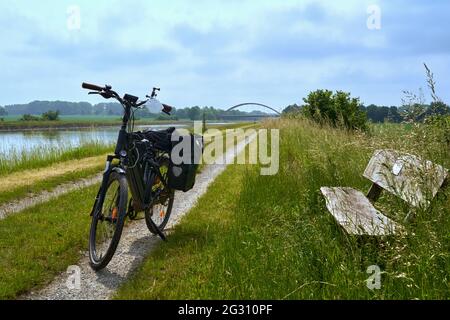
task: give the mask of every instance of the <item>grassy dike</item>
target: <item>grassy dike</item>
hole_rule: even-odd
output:
[[[67,170],[60,174],[48,176],[43,176],[33,181],[19,181],[25,183],[6,190],[2,190],[0,193],[0,205],[8,203],[12,201],[18,201],[31,195],[35,195],[45,191],[51,192],[57,187],[65,183],[75,182],[81,179],[89,178],[101,172],[105,165],[106,154],[105,156],[91,157],[86,159],[92,159],[92,163],[76,170]],[[16,174],[0,178],[0,183],[10,178],[18,176]],[[65,165],[73,165],[73,160],[68,163],[62,163]],[[41,172],[48,172],[52,168],[41,170]],[[23,179],[21,176],[19,179]]]
[[[366,135],[322,127],[300,120],[268,122],[267,127],[280,128],[280,170],[277,176],[260,176],[258,167],[230,166],[212,185],[196,206],[183,219],[171,235],[168,242],[149,255],[139,269],[117,293],[116,299],[433,299],[450,299],[450,193],[448,189],[439,196],[429,212],[419,212],[414,223],[406,225],[407,234],[379,239],[358,238],[346,235],[337,225],[326,209],[324,200],[319,191],[321,186],[349,186],[365,191],[371,185],[361,175],[375,149],[388,147],[416,153],[449,167],[450,161],[449,152],[438,138],[430,140],[419,132],[424,129],[385,126],[375,127]],[[408,207],[399,199],[385,195],[380,200],[379,209],[400,222],[407,215]],[[367,267],[377,265],[382,269],[381,290],[367,289]]]
[[[6,117],[6,121],[0,121],[0,132],[28,130],[44,130],[67,129],[92,128],[116,126],[120,126],[122,122],[122,116],[61,116],[60,121],[20,121],[18,117],[12,117]],[[191,120],[163,120],[147,119],[143,118],[143,119],[136,120],[135,125],[163,125],[175,123],[180,124],[190,124]]]
[[[44,191],[51,191],[56,187],[64,183],[90,177],[100,172],[104,167],[107,154],[112,152],[115,147],[96,143],[88,143],[72,149],[62,150],[52,148],[48,150],[35,150],[29,153],[25,153],[12,155],[7,159],[0,156],[0,205],[7,203],[14,200],[19,200],[31,194],[36,194]],[[253,123],[239,123],[207,127],[223,131],[227,129],[240,128],[249,128],[257,126]]]
[[[37,148],[29,152],[14,152],[6,157],[7,156],[0,155],[0,179],[12,173],[27,170],[44,168],[61,162],[81,159],[104,154],[111,151],[114,147],[113,146],[95,142],[90,142],[74,148],[59,148],[53,147]]]
[[[80,253],[87,249],[90,220],[89,213],[99,186],[94,186],[89,188],[82,189],[66,194],[51,202],[41,204],[17,214],[12,215],[0,221],[0,299],[14,299],[19,295],[36,286],[42,285],[52,280],[54,276],[63,271],[70,265],[76,264],[80,257]]]
[[[77,190],[66,194],[48,202],[33,207],[12,215],[0,221],[0,299],[14,299],[33,288],[40,288],[50,281],[58,274],[65,271],[67,266],[76,264],[80,257],[87,249],[90,221],[89,213],[99,186],[95,185],[91,187]],[[56,176],[55,179],[59,179],[64,176]],[[49,182],[45,180],[40,182],[44,184]],[[32,185],[37,189],[38,184]]]
[[[5,166],[0,168],[0,205],[16,200],[20,200],[32,194],[37,194],[43,191],[51,191],[59,185],[85,178],[88,178],[100,172],[104,167],[107,152],[112,148],[101,145],[89,145],[70,150],[64,151],[57,153],[30,155],[17,161],[8,160],[3,163]]]

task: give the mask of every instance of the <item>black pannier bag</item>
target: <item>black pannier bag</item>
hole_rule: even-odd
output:
[[[171,189],[179,190],[185,192],[191,190],[195,184],[195,178],[204,149],[202,136],[191,134],[187,136],[173,135],[172,148],[171,158],[168,176],[168,182]],[[183,154],[189,146],[187,155]]]
[[[176,128],[172,127],[165,130],[157,131],[150,130],[144,131],[145,138],[150,141],[155,148],[162,151],[170,153],[172,146],[171,137]]]

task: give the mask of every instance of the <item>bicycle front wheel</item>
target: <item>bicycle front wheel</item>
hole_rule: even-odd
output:
[[[105,194],[103,203],[95,211],[92,220],[90,232],[89,249],[90,264],[93,269],[97,271],[106,267],[112,258],[115,252],[121,236],[126,215],[128,192],[128,186],[125,176],[114,172],[110,176]]]

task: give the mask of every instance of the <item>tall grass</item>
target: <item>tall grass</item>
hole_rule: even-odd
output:
[[[45,167],[58,162],[80,159],[92,156],[103,154],[113,150],[113,145],[106,145],[100,142],[92,141],[94,142],[86,142],[79,146],[74,147],[72,146],[46,146],[34,148],[31,150],[12,151],[7,155],[0,155],[0,176],[10,173],[28,169],[35,169]]]
[[[338,227],[325,208],[324,200],[319,191],[321,186],[350,186],[366,192],[371,184],[361,176],[375,148],[397,149],[417,154],[449,167],[450,157],[444,146],[431,139],[433,132],[425,132],[434,128],[421,126],[408,130],[400,126],[380,126],[372,128],[375,132],[372,137],[344,132],[328,128],[322,128],[307,122],[282,121],[269,125],[281,128],[281,163],[285,163],[278,176],[264,177],[255,174],[247,175],[244,181],[244,188],[239,200],[239,212],[236,217],[238,225],[251,226],[252,233],[237,229],[234,237],[240,240],[247,238],[253,242],[263,244],[262,255],[257,256],[258,262],[245,263],[245,256],[253,250],[254,246],[239,252],[234,258],[230,255],[230,265],[248,265],[247,271],[259,286],[256,292],[273,291],[279,299],[284,293],[292,289],[290,298],[398,298],[402,299],[419,298],[450,298],[450,292],[450,211],[449,190],[437,199],[430,211],[420,211],[414,224],[405,225],[407,234],[383,239],[366,239],[348,236]],[[410,208],[401,200],[385,193],[378,206],[385,214],[400,222],[406,217]],[[367,268],[372,265],[378,265],[383,272],[381,290],[370,291],[366,286]],[[256,280],[268,272],[275,282],[284,284],[274,291],[269,283]]]
[[[147,258],[143,266],[119,292],[118,298],[159,299],[170,298],[209,299],[446,299],[450,297],[450,193],[448,189],[438,196],[429,211],[418,212],[415,222],[405,225],[406,234],[383,238],[369,238],[349,236],[336,223],[327,210],[319,188],[323,186],[348,186],[364,191],[369,189],[371,183],[361,176],[375,149],[388,147],[421,155],[449,167],[450,159],[442,144],[427,141],[432,133],[425,136],[421,133],[427,127],[374,126],[369,134],[352,133],[315,124],[302,120],[279,120],[266,123],[267,127],[280,129],[280,172],[274,176],[260,176],[258,167],[229,167],[176,229],[169,242]],[[384,193],[377,206],[387,215],[400,222],[409,213],[409,206],[399,199]],[[382,271],[381,290],[370,290],[367,286],[367,268],[376,264]]]

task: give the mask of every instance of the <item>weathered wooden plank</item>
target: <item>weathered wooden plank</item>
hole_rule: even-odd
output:
[[[325,198],[327,207],[330,212],[336,220],[349,234],[362,235],[371,235],[376,236],[391,235],[401,229],[401,226],[384,215],[375,208],[362,192],[349,188],[334,188],[322,187],[321,191]]]
[[[413,155],[402,153],[392,150],[376,150],[367,167],[363,175],[377,185],[406,201],[411,205],[415,207],[428,207],[431,201],[442,186],[448,174],[447,170],[443,167]]]

